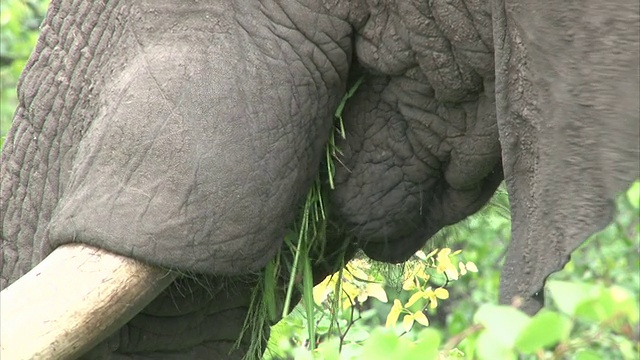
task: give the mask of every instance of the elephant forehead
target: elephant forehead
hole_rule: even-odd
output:
[[[491,26],[491,16],[486,2],[472,0],[438,1],[433,2],[412,0],[410,1],[381,1],[370,9],[371,15],[363,26],[357,29],[355,45],[358,59],[361,64],[377,73],[388,75],[404,75],[420,80],[424,79],[435,89],[435,98],[440,101],[453,102],[465,99],[468,95],[477,93],[482,87],[482,77],[491,76],[494,68]]]

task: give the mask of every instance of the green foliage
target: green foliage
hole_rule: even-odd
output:
[[[457,280],[462,275],[467,274],[467,269],[477,272],[476,266],[471,262],[458,262],[460,272],[452,260],[462,251],[451,253],[451,248],[435,249],[426,256],[421,250],[416,253],[418,261],[410,261],[405,271],[402,289],[412,294],[404,305],[397,298],[387,316],[386,327],[393,327],[401,313],[405,313],[402,323],[403,330],[406,332],[410,331],[415,321],[424,326],[430,325],[425,313],[427,307],[432,310],[438,307],[438,299],[445,300],[449,298],[449,292],[445,287],[452,280]],[[436,274],[445,275],[445,283],[435,288],[429,285],[432,276],[428,273],[430,269],[435,270]]]
[[[367,351],[388,355],[391,350],[384,352],[371,350],[389,342],[385,340],[390,336],[401,342],[394,345],[393,349],[402,349],[400,355],[419,359],[431,347],[435,355],[439,346],[433,345],[431,331],[422,331],[423,327],[415,327],[416,323],[427,327],[429,323],[426,313],[437,308],[440,300],[446,300],[448,296],[447,285],[476,269],[474,263],[458,261],[460,252],[453,252],[448,248],[434,250],[426,255],[419,251],[414,259],[405,264],[398,282],[385,276],[389,267],[373,266],[369,260],[357,258],[348,263],[344,269],[327,277],[314,288],[314,299],[320,313],[314,326],[319,337],[308,337],[301,329],[309,327],[310,319],[300,305],[295,311],[272,329],[271,344],[265,358],[276,359],[295,357],[324,356],[328,343],[337,346],[339,358],[371,358]],[[386,304],[389,298],[387,292],[392,295],[399,286],[403,289],[393,301],[394,305],[383,310],[360,308],[370,299],[375,299],[378,304]],[[374,330],[384,322],[386,330]],[[315,352],[311,342],[320,344]],[[403,314],[402,321],[398,325],[399,316]],[[439,279],[438,275],[446,280]]]
[[[535,315],[531,320],[519,333],[516,340],[515,347],[526,354],[533,354],[537,349],[548,348],[558,343],[562,340],[566,340],[570,334],[571,326],[570,322],[564,317],[557,313],[544,309],[539,313]]]
[[[403,337],[399,337],[392,331],[380,328],[373,331],[369,339],[364,344],[360,358],[380,360],[395,359],[419,360],[424,359],[437,359],[439,352],[439,347],[441,340],[441,335],[436,331],[429,329],[425,329],[420,332],[413,341]]]
[[[504,192],[500,190],[491,204],[457,228],[444,230],[444,236],[456,236],[464,247],[464,257],[471,262],[443,261],[437,261],[437,254],[456,255],[438,250],[427,255],[433,262],[425,262],[434,273],[422,272],[411,263],[401,268],[403,274],[412,274],[412,281],[402,278],[400,291],[392,271],[384,271],[361,258],[341,277],[343,281],[342,290],[349,298],[363,301],[340,301],[342,313],[338,318],[342,332],[329,332],[330,307],[322,306],[316,316],[317,350],[310,350],[308,338],[303,330],[308,325],[307,318],[296,311],[272,328],[272,337],[265,359],[299,358],[304,359],[366,359],[373,358],[418,359],[638,359],[638,341],[640,268],[638,231],[640,227],[638,218],[640,182],[635,182],[628,192],[618,199],[618,215],[612,224],[594,236],[578,249],[565,270],[552,276],[547,285],[547,307],[532,318],[512,307],[497,305],[498,278],[504,250],[509,239],[510,225],[504,209],[508,209]],[[446,286],[450,299],[429,309],[437,285],[427,292],[428,284],[409,285],[427,279],[438,282],[438,263],[444,269],[460,271],[476,263],[480,275],[457,276],[449,272],[446,278],[457,279]],[[385,328],[385,318],[393,323],[403,314],[415,318],[416,309],[431,311],[429,328],[402,326]],[[430,341],[428,345],[421,343],[422,328],[439,339]],[[313,291],[326,294],[330,284],[326,280]],[[411,349],[423,347],[425,353],[415,356]],[[426,301],[415,308],[415,298]],[[387,298],[396,298],[391,306]],[[416,258],[427,259],[423,253]],[[382,285],[382,289],[375,288],[374,284]]]
[[[608,288],[600,285],[549,281],[550,298],[557,308],[552,306],[531,317],[510,306],[486,304],[482,305],[475,314],[475,322],[462,337],[441,345],[442,330],[428,328],[417,332],[400,334],[392,328],[374,327],[369,331],[363,331],[350,342],[350,346],[338,351],[341,339],[335,338],[322,342],[315,351],[286,341],[283,335],[282,325],[275,327],[272,339],[277,339],[279,352],[267,352],[265,359],[297,358],[318,359],[455,359],[460,357],[485,360],[502,359],[570,359],[575,354],[582,354],[577,358],[618,359],[636,359],[638,350],[637,333],[639,304],[637,296],[626,290],[616,286]],[[288,326],[300,326],[305,322],[302,316],[284,320]]]
[[[558,308],[544,309],[533,317],[528,316],[516,309],[506,306],[482,305],[476,314],[476,321],[484,327],[475,343],[478,359],[510,359],[523,358],[565,359],[575,353],[582,352],[603,358],[634,359],[639,344],[630,330],[638,325],[638,298],[627,290],[615,286],[609,288],[599,285],[572,282],[550,281],[548,285],[551,300]]]

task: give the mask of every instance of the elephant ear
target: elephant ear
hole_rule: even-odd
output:
[[[638,155],[639,128],[638,25],[639,12],[637,0],[618,1],[613,5],[599,0],[542,2],[534,0],[513,4],[508,0],[496,0],[493,7],[494,37],[496,53],[496,103],[505,177],[512,207],[513,234],[501,280],[501,303],[512,303],[518,295],[523,298],[522,309],[533,314],[543,305],[542,289],[547,275],[559,270],[568,262],[571,252],[590,235],[606,226],[612,219],[615,195],[627,188],[639,174]]]

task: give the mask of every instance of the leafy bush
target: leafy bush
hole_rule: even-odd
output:
[[[639,238],[640,182],[636,182],[618,201],[618,215],[612,224],[589,240],[574,253],[573,260],[560,272],[551,276],[547,286],[547,307],[532,318],[512,307],[497,305],[499,271],[510,230],[505,193],[499,190],[493,203],[461,225],[443,232],[464,240],[464,257],[472,262],[446,261],[444,256],[458,255],[459,251],[435,251],[426,256],[419,253],[413,263],[406,266],[381,268],[361,258],[350,264],[343,273],[329,278],[315,288],[317,308],[315,350],[310,350],[305,312],[297,309],[273,328],[266,359],[451,359],[455,358],[480,359],[638,359],[638,293],[640,285]],[[338,291],[345,294],[338,302],[340,311],[337,317],[327,295]],[[460,277],[451,271],[475,270],[476,264],[480,274],[468,273]],[[402,274],[401,291],[397,285],[398,270]],[[429,288],[424,280],[434,280],[437,285]],[[343,290],[333,290],[338,283],[342,278]],[[402,326],[385,326],[395,323],[402,316]],[[415,327],[414,322],[424,325],[430,324],[430,328]],[[445,278],[437,279],[438,273]]]

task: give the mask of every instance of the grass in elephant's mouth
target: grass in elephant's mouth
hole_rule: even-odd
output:
[[[345,139],[346,135],[342,117],[342,112],[347,101],[351,98],[365,78],[361,76],[351,87],[338,106],[335,113],[335,125],[325,148],[325,159],[326,169],[321,169],[318,174],[306,197],[304,205],[298,218],[297,228],[284,238],[285,250],[293,255],[293,261],[284,261],[283,250],[279,252],[273,260],[269,262],[261,275],[261,279],[252,296],[251,305],[241,335],[235,345],[239,345],[244,336],[250,336],[251,345],[244,359],[259,359],[263,352],[263,340],[267,340],[266,327],[275,322],[279,315],[283,317],[287,316],[293,300],[296,286],[301,293],[307,319],[309,339],[314,339],[316,331],[314,318],[315,308],[313,293],[312,254],[323,254],[326,241],[326,202],[323,198],[323,184],[327,184],[329,189],[334,189],[335,161],[339,161],[340,151],[335,141],[337,135]],[[289,274],[286,286],[286,293],[281,314],[277,314],[278,304],[278,299],[276,295],[278,288],[278,280],[282,274]],[[314,342],[310,341],[310,346],[314,347]]]
[[[267,327],[273,324],[280,318],[287,316],[294,299],[295,289],[301,294],[307,321],[309,339],[316,339],[315,318],[316,305],[313,299],[314,281],[312,271],[313,255],[323,254],[326,242],[327,216],[327,203],[322,195],[334,188],[335,161],[340,162],[341,151],[336,143],[336,136],[346,137],[342,116],[342,112],[346,103],[353,95],[365,77],[360,77],[344,96],[335,113],[335,125],[325,148],[325,160],[323,164],[327,168],[322,168],[306,196],[304,205],[301,209],[296,226],[284,239],[284,246],[260,275],[260,279],[253,293],[250,307],[241,335],[237,342],[238,346],[245,335],[252,342],[244,359],[260,359],[268,336]],[[457,232],[468,225],[468,219],[457,224],[445,228],[431,238],[429,247],[444,247],[450,238],[458,238]],[[402,287],[402,265],[385,264],[374,262],[372,264],[393,286],[394,280],[398,287]],[[487,206],[503,217],[509,218],[509,207],[506,192],[502,185]],[[335,301],[329,313],[338,314],[340,303]],[[341,282],[338,280],[336,294],[341,292]],[[283,303],[279,301],[283,291],[285,295]],[[315,342],[310,340],[309,345],[313,349]],[[287,280],[283,287],[283,277]],[[278,308],[282,308],[282,313],[278,313]],[[344,259],[342,264],[335,264],[344,267]]]

